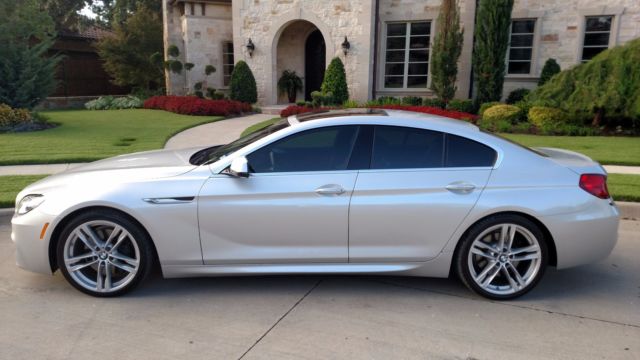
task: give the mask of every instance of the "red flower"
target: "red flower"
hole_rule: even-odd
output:
[[[215,100],[203,99],[193,96],[155,96],[148,99],[144,102],[144,108],[149,109],[158,109],[186,115],[215,116],[223,116],[238,115],[252,111],[252,105],[231,100]]]

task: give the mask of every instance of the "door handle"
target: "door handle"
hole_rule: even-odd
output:
[[[448,191],[455,193],[466,194],[472,192],[476,187],[475,185],[470,183],[461,181],[457,181],[449,184],[445,187]]]
[[[327,184],[329,185],[324,185],[316,189],[315,192],[316,193],[320,195],[340,195],[344,193],[345,191],[346,190],[339,185],[333,184]]]

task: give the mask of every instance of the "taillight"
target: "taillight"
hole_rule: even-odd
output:
[[[606,175],[598,174],[581,174],[579,185],[582,189],[595,196],[602,199],[607,199],[610,197],[607,186],[606,181]]]

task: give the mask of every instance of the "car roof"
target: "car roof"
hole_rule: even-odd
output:
[[[440,131],[453,132],[479,132],[478,127],[466,121],[453,119],[442,116],[430,114],[399,110],[393,110],[374,108],[353,108],[355,109],[333,110],[324,110],[291,116],[287,119],[290,125],[293,125],[313,122],[314,125],[320,125],[319,122],[333,125],[342,124],[361,124],[424,127]]]

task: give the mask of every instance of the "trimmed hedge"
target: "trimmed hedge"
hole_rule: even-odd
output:
[[[332,100],[334,104],[341,104],[348,100],[349,96],[344,65],[340,58],[334,57],[330,63],[325,73],[324,79],[321,88],[322,93],[328,94],[332,94]]]
[[[235,65],[230,80],[230,99],[237,101],[252,104],[257,102],[257,87],[254,75],[246,62],[240,60]]]
[[[502,104],[493,106],[484,111],[482,118],[479,123],[480,127],[487,130],[500,132],[509,131],[514,123],[521,117],[522,113],[521,109],[516,106],[510,105]]]
[[[478,116],[481,117],[482,117],[485,111],[490,108],[497,105],[502,105],[503,103],[495,101],[493,102],[489,102],[483,103],[480,107],[478,111]]]
[[[475,111],[475,107],[473,101],[474,100],[460,99],[451,99],[447,105],[447,110],[452,110],[469,113],[474,113]]]
[[[4,104],[0,104],[0,129],[8,128],[23,124],[29,123],[33,120],[31,114],[28,109],[18,108],[12,108],[8,105]]]
[[[215,116],[222,116],[239,115],[243,113],[251,112],[252,108],[250,104],[231,100],[215,100],[203,99],[193,96],[154,96],[144,101],[144,109],[158,109],[186,115]]]

